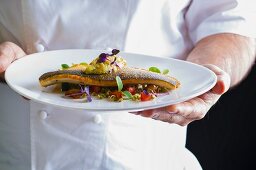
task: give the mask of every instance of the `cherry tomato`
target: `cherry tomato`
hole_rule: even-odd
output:
[[[127,87],[126,88],[127,92],[128,90],[133,96],[136,92],[136,91],[135,87],[129,86]]]
[[[142,92],[140,93],[141,97],[141,101],[148,101],[152,99],[152,98],[151,94],[144,92]]]

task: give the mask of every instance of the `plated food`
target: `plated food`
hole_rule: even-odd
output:
[[[83,63],[73,64],[70,66],[66,64],[62,64],[62,68],[55,71],[45,73],[39,77],[40,86],[45,87],[55,85],[55,91],[58,91],[68,98],[79,99],[83,99],[88,102],[92,101],[92,95],[100,99],[104,98],[109,99],[112,101],[120,101],[127,99],[137,101],[145,101],[152,100],[160,95],[168,94],[170,92],[180,87],[180,82],[175,78],[169,75],[161,73],[159,69],[155,67],[150,68],[149,70],[140,68],[128,67],[125,59],[118,55],[120,50],[115,49],[110,53],[101,53],[90,63]],[[169,72],[165,70],[164,73]]]

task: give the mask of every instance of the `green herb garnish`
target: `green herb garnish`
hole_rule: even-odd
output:
[[[123,88],[123,84],[121,78],[118,76],[116,76],[116,80],[118,88],[118,91],[121,91]]]
[[[62,69],[66,69],[69,68],[69,65],[65,64],[61,64],[62,68]]]
[[[149,71],[153,72],[160,73],[162,72],[156,67],[151,67],[150,66]]]
[[[167,69],[165,69],[161,72],[159,68],[155,67],[151,67],[150,66],[149,71],[158,73],[163,74],[168,74],[169,72],[169,70]]]
[[[162,74],[168,74],[169,72],[169,70],[168,69],[164,69],[162,72]]]
[[[132,94],[128,91],[123,91],[123,93],[128,99],[132,99],[133,98]]]

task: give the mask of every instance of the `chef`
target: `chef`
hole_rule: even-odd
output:
[[[256,33],[255,21],[256,13],[252,0],[177,0],[99,0],[55,1],[45,0],[41,1],[27,0],[1,0],[0,5],[0,71],[2,75],[2,83],[0,83],[0,169],[9,170],[17,169],[22,170],[108,170],[131,170],[199,170],[201,167],[195,156],[185,148],[186,134],[186,125],[193,121],[203,118],[207,112],[227,90],[240,82],[250,68],[254,60],[255,45],[253,39]],[[96,112],[59,108],[25,99],[11,90],[3,81],[3,74],[6,69],[13,61],[32,53],[63,49],[106,49],[115,48],[121,51],[175,58],[185,60],[206,66],[217,74],[218,80],[212,90],[198,97],[179,104],[158,109],[139,112],[135,114],[124,112]],[[44,67],[39,63],[33,63],[39,67]]]

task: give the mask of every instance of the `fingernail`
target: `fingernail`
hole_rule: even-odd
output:
[[[128,112],[132,114],[139,115],[140,113],[140,111],[136,112]]]
[[[140,115],[144,117],[152,117],[153,113],[152,114],[152,110],[146,110],[142,111],[140,111],[139,110],[138,115]]]
[[[159,118],[160,114],[156,114],[154,115],[153,115],[152,119],[158,120],[157,119]]]
[[[170,114],[177,114],[180,106],[178,105],[172,105],[174,106],[166,107],[165,111],[169,113]]]
[[[168,111],[169,114],[177,114],[179,112],[175,111]]]

